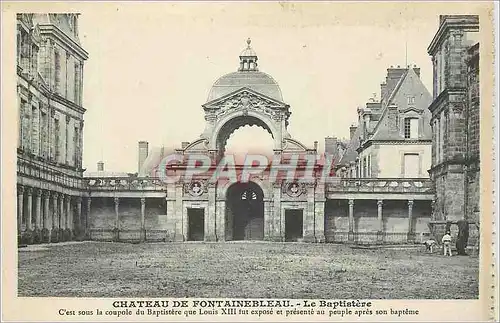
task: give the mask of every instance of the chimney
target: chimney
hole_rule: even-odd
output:
[[[387,69],[386,86],[386,91],[387,95],[390,95],[396,86],[398,82],[407,70],[406,68],[402,68],[398,65],[399,66],[395,68],[393,67]]]
[[[354,124],[353,123],[350,127],[350,139],[353,139],[355,133],[357,129],[357,126]]]
[[[149,148],[149,143],[146,141],[139,141],[138,144],[138,173],[142,172],[141,171],[145,161],[148,156]]]
[[[335,137],[326,137],[325,140],[325,155],[329,155],[333,156],[337,155],[337,151],[338,139]]]
[[[391,105],[389,106],[388,107],[388,115],[387,113],[388,126],[389,132],[397,132],[398,130],[398,126],[397,122],[398,116],[398,109],[396,105]]]
[[[318,151],[317,150],[318,146],[318,141],[314,141],[314,150]]]
[[[382,101],[385,97],[387,93],[387,84],[384,82],[380,84],[381,92],[381,97],[380,101],[382,102]]]
[[[181,145],[182,149],[188,148],[186,147],[191,143],[189,142],[182,142],[182,147]]]
[[[97,164],[97,171],[99,172],[103,172],[104,170],[104,162],[102,161],[98,161]]]

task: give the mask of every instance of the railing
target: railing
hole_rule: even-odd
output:
[[[397,178],[342,178],[336,183],[327,184],[327,193],[334,192],[343,192],[348,193],[352,192],[361,193],[365,192],[370,193],[433,193],[433,186],[430,179],[422,178],[405,179]]]
[[[157,178],[141,177],[101,177],[97,178],[84,178],[84,184],[86,187],[88,189],[96,191],[160,191],[165,190],[165,183],[161,180]]]
[[[82,189],[82,178],[77,176],[68,174],[61,171],[42,162],[38,162],[34,160],[18,156],[17,161],[17,170],[18,174],[28,177],[32,178],[41,179],[46,182],[51,183],[65,187],[69,188],[78,189]]]
[[[423,242],[422,238],[423,234],[422,232],[412,234],[410,240],[407,232],[378,232],[374,231],[360,232],[354,232],[350,233],[346,231],[332,231],[330,232],[325,232],[325,237],[327,242],[340,243],[348,243],[350,242],[354,244],[364,245],[377,244],[396,244],[419,243]],[[349,241],[349,236],[351,236],[353,240]]]

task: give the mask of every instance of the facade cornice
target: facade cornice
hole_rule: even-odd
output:
[[[383,140],[377,139],[379,140],[368,140],[360,146],[357,150],[358,153],[360,153],[365,149],[371,146],[376,144],[379,145],[412,145],[431,144],[433,140],[429,139],[413,139],[391,140]]]
[[[25,88],[29,91],[37,91],[39,94],[44,96],[47,100],[51,100],[57,102],[74,110],[78,113],[83,114],[86,112],[86,109],[63,97],[58,94],[53,92],[47,87],[42,84],[34,84],[33,80],[30,79],[21,73],[19,76],[21,79],[27,83],[26,85],[21,83],[20,86]],[[55,109],[66,114],[68,114],[60,109]]]
[[[62,43],[64,44],[83,60],[88,60],[88,52],[83,49],[81,45],[68,36],[55,25],[49,24],[51,25],[39,25],[40,31],[43,36],[52,35]]]
[[[432,102],[429,106],[428,108],[431,112],[434,115],[440,112],[442,105],[443,102],[447,102],[449,100],[449,96],[452,95],[462,95],[466,93],[466,89],[464,88],[445,88]]]
[[[433,56],[435,54],[436,50],[442,42],[445,34],[449,32],[452,29],[458,30],[462,30],[479,31],[479,20],[478,16],[470,15],[461,15],[455,16],[445,17],[440,25],[438,30],[431,42],[427,50],[429,54]]]

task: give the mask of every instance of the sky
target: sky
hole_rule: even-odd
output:
[[[432,65],[427,49],[438,27],[440,11],[431,5],[406,5],[394,3],[327,3],[295,4],[274,2],[253,4],[219,3],[204,4],[196,3],[107,4],[98,10],[82,10],[79,23],[80,44],[90,53],[84,68],[84,105],[86,109],[84,135],[84,167],[95,172],[97,161],[103,160],[107,171],[137,172],[137,141],[146,140],[153,146],[180,147],[182,141],[195,141],[204,130],[204,114],[201,105],[205,103],[212,84],[221,76],[237,70],[239,63],[238,55],[246,47],[246,40],[249,36],[259,59],[259,69],[273,77],[279,84],[285,102],[290,105],[291,114],[288,130],[292,137],[311,147],[317,141],[322,152],[325,136],[349,137],[349,125],[357,121],[357,108],[363,106],[375,94],[380,96],[380,83],[385,79],[387,67],[407,64],[421,67],[421,78],[428,91],[432,89]],[[236,131],[228,141],[228,151],[252,149],[271,149],[272,139],[264,129],[247,126]]]

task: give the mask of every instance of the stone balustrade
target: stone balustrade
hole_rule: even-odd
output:
[[[52,167],[43,162],[40,162],[34,159],[23,158],[18,156],[17,161],[17,174],[26,179],[26,180],[33,179],[40,183],[45,183],[42,188],[49,188],[45,186],[52,184],[60,188],[64,188],[76,190],[80,190],[84,189],[82,178],[74,174],[69,173],[75,173],[72,171],[65,172],[57,169],[57,165]]]
[[[428,194],[433,192],[433,187],[430,179],[422,178],[411,179],[391,178],[341,178],[338,182],[327,184],[326,187],[327,193],[343,192],[348,193],[423,193]]]
[[[94,178],[84,178],[84,185],[88,190],[95,191],[165,191],[166,185],[160,178],[142,177],[96,177]]]

